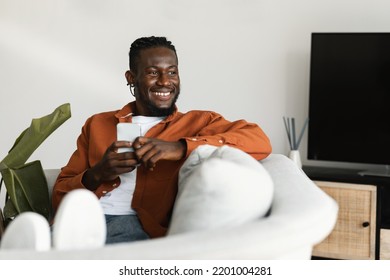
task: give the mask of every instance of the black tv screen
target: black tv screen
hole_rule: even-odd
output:
[[[311,50],[308,145],[308,159],[317,160],[390,165],[390,33],[312,33]]]

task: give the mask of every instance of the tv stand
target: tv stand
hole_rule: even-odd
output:
[[[335,199],[339,205],[339,215],[334,229],[327,239],[313,248],[313,257],[337,259],[390,259],[390,177],[385,176],[367,175],[360,175],[361,170],[352,169],[332,168],[312,166],[303,166],[303,171],[323,190]]]
[[[386,164],[385,169],[367,170],[359,171],[358,174],[362,176],[366,176],[383,177],[390,177],[390,166]]]

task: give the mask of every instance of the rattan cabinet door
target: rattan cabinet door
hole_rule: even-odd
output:
[[[334,229],[328,237],[322,242],[314,247],[313,252],[313,256],[340,259],[375,259],[375,238],[376,216],[376,202],[377,190],[376,186],[333,182],[318,181],[314,181],[320,188],[336,200],[339,206],[338,218]]]

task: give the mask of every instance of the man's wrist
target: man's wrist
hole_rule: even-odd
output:
[[[84,174],[82,178],[82,182],[84,186],[88,189],[93,191],[97,189],[97,188],[100,184],[100,178],[97,178],[100,176],[97,176],[93,170],[93,168],[89,168]]]
[[[181,159],[186,157],[187,151],[187,143],[185,139],[180,139],[178,142],[181,144],[182,148],[182,152]]]

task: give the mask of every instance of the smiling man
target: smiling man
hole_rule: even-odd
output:
[[[156,47],[143,50],[134,54],[130,52],[130,61],[135,60],[130,66],[131,70],[127,71],[125,75],[127,80],[131,87],[134,87],[136,100],[136,106],[139,114],[147,116],[166,116],[173,113],[175,104],[180,92],[180,81],[178,69],[178,61],[174,47]]]
[[[107,236],[106,243],[126,242],[164,236],[168,228],[177,191],[179,169],[191,152],[201,145],[207,144],[215,146],[228,145],[239,149],[259,160],[268,156],[271,152],[271,146],[268,138],[262,130],[255,124],[241,120],[232,122],[225,119],[219,114],[211,111],[191,111],[183,114],[177,110],[176,103],[180,93],[180,83],[177,54],[174,45],[164,37],[152,37],[137,38],[132,44],[129,52],[130,68],[125,74],[131,92],[135,99],[120,110],[96,114],[87,120],[77,141],[77,149],[59,175],[53,190],[53,208],[57,209],[64,195],[74,189],[86,188],[95,193],[100,200],[105,214],[107,226]],[[132,142],[124,141],[117,141],[117,123],[135,123],[141,127],[141,135]],[[119,148],[133,148],[131,152],[118,152]]]

